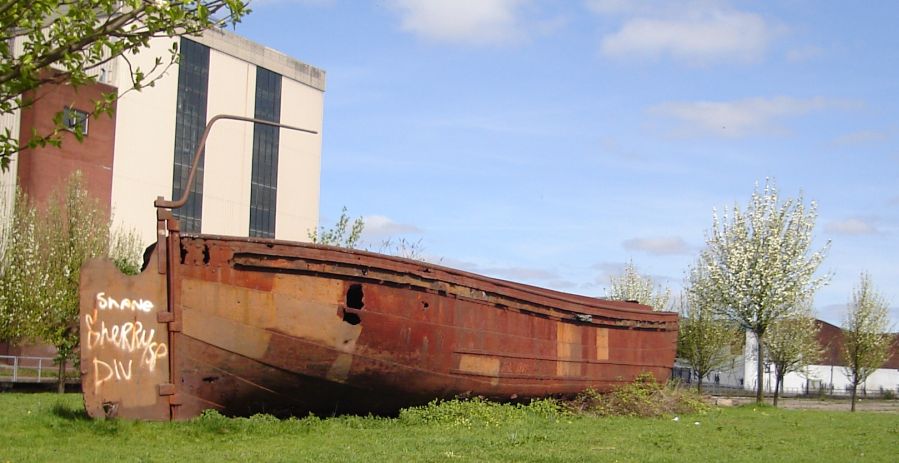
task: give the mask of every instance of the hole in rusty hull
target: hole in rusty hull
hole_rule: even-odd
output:
[[[346,298],[346,307],[353,309],[362,310],[364,305],[363,300],[364,296],[361,284],[352,284],[347,291]],[[343,321],[352,325],[360,324],[361,320],[358,314],[345,311],[343,315]]]
[[[117,416],[118,407],[119,403],[117,402],[104,402],[102,405],[103,410],[106,418],[113,418]]]

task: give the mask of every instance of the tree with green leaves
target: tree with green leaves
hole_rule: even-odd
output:
[[[843,347],[842,354],[845,364],[845,371],[851,382],[851,411],[855,411],[858,386],[867,380],[870,375],[888,360],[893,337],[888,333],[889,327],[888,310],[886,300],[874,287],[870,277],[866,272],[860,276],[860,282],[853,293],[852,302],[849,306],[843,326]]]
[[[819,328],[811,308],[807,308],[792,316],[775,321],[768,327],[765,348],[765,356],[775,371],[775,384],[773,400],[773,404],[776,408],[785,376],[791,372],[800,372],[807,366],[816,362],[821,357],[822,349],[818,341],[818,334]]]
[[[677,352],[678,357],[688,362],[697,379],[697,391],[701,393],[703,380],[710,372],[723,366],[734,358],[733,346],[742,344],[743,334],[729,320],[722,318],[712,303],[713,299],[702,294],[701,290],[707,286],[701,285],[701,280],[706,277],[702,272],[702,267],[691,268],[687,289],[680,299],[680,310]]]
[[[640,274],[633,262],[629,261],[625,266],[621,274],[610,276],[610,285],[608,297],[614,300],[636,301],[642,304],[649,305],[655,310],[670,310],[671,293],[670,288],[655,284],[652,278]]]
[[[33,91],[46,84],[67,83],[75,87],[97,83],[96,68],[120,56],[127,60],[128,56],[148,47],[150,40],[156,37],[171,37],[196,34],[213,27],[237,23],[248,11],[246,0],[6,0],[0,2],[0,78],[0,114],[7,114],[31,105],[34,97]],[[7,129],[0,133],[0,168],[8,169],[11,154],[30,147],[60,144],[63,122],[61,113],[56,116],[56,129],[49,133],[32,133],[28,140],[20,140],[19,135]],[[137,90],[152,84],[166,67],[162,57],[158,57],[152,70],[130,66],[132,90]],[[89,116],[110,112],[114,101],[128,89],[119,89],[97,101]],[[175,48],[168,62],[173,63],[178,58]]]
[[[757,361],[756,402],[763,403],[763,355],[767,332],[772,323],[796,315],[802,301],[811,300],[815,291],[829,281],[829,275],[815,275],[830,243],[820,250],[812,251],[813,231],[817,215],[815,202],[807,208],[802,198],[781,200],[773,182],[767,180],[762,192],[757,186],[745,211],[735,205],[731,213],[719,218],[717,212],[713,212],[713,226],[706,239],[706,248],[700,253],[700,264],[708,276],[703,282],[702,292],[712,298],[712,302],[721,315],[754,334],[759,350]]]
[[[316,229],[308,231],[307,235],[312,243],[333,246],[349,248],[357,248],[365,225],[362,217],[358,217],[350,223],[350,219],[347,208],[343,207],[340,217],[334,226],[330,228],[320,227]]]
[[[79,300],[80,270],[84,261],[93,257],[108,256],[125,272],[138,273],[142,251],[134,233],[111,232],[111,222],[105,209],[93,198],[88,195],[80,172],[75,172],[62,190],[55,191],[45,206],[34,205],[23,193],[19,193],[0,240],[4,244],[0,267],[0,337],[9,340],[29,340],[49,343],[57,349],[59,391],[64,392],[66,364],[76,357],[79,345]]]

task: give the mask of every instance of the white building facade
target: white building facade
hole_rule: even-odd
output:
[[[184,190],[191,159],[207,121],[218,114],[260,118],[317,132],[312,134],[258,124],[228,120],[218,121],[211,131],[192,193],[185,207],[175,211],[184,232],[305,241],[318,222],[325,72],[227,31],[209,30],[199,37],[157,38],[137,55],[113,59],[95,70],[101,88],[120,92],[111,125],[101,117],[91,119],[82,143],[66,138],[59,149],[51,147],[21,151],[2,180],[8,197],[16,182],[28,193],[39,196],[73,170],[87,171],[89,191],[108,204],[116,225],[137,231],[145,245],[156,241],[155,198],[177,199]],[[64,95],[56,99],[41,99],[23,114],[4,115],[3,125],[27,137],[35,121],[41,121],[63,110],[90,105],[82,95],[93,89],[80,87],[77,92],[62,87],[45,91]],[[130,68],[152,69],[158,57],[168,63],[175,43],[181,54],[180,61],[170,66],[161,78],[139,92],[127,91],[132,85]],[[112,153],[103,159],[88,156],[99,147]],[[41,175],[53,171],[60,175]]]
[[[118,102],[115,150],[112,185],[112,209],[117,222],[138,228],[146,243],[155,240],[155,212],[151,202],[159,195],[171,198],[180,196],[197,142],[207,121],[215,115],[226,114],[259,118],[316,131],[316,135],[266,126],[234,121],[220,121],[212,130],[193,192],[185,208],[176,212],[185,231],[238,236],[255,236],[302,241],[308,240],[308,232],[317,226],[319,198],[323,110],[324,72],[231,33],[211,29],[201,37],[180,39],[181,61],[153,87],[124,95]],[[145,67],[151,67],[155,57],[171,48],[171,40],[156,40],[150,53],[144,52],[138,57]],[[130,75],[126,72],[114,72],[118,88],[128,88]]]

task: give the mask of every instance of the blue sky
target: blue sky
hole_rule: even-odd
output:
[[[803,196],[818,203],[817,246],[832,243],[821,270],[834,274],[830,284],[819,291],[815,303],[820,318],[838,324],[861,271],[867,271],[889,302],[893,321],[899,321],[899,64],[899,3],[792,0],[773,2],[586,0],[580,1],[503,0],[360,1],[324,0],[256,0],[236,32],[327,71],[321,193],[322,224],[331,225],[344,206],[367,221],[366,239],[374,244],[389,236],[421,242],[428,259],[483,274],[586,295],[604,296],[609,278],[631,259],[643,273],[678,291],[712,224],[712,210],[747,204],[755,184],[773,177],[782,196]]]

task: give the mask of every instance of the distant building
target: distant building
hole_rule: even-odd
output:
[[[836,395],[849,395],[851,384],[845,372],[845,363],[841,357],[843,342],[843,329],[826,322],[817,320],[819,328],[818,341],[823,352],[822,357],[818,363],[808,366],[801,372],[788,373],[784,378],[782,390],[787,393],[814,393],[819,392]],[[731,362],[720,369],[712,372],[703,380],[706,385],[744,389],[752,392],[756,389],[757,379],[756,365],[757,345],[755,336],[748,331],[742,355],[734,357]],[[899,334],[895,334],[891,354],[886,363],[869,376],[867,380],[859,386],[859,394],[871,393],[880,394],[889,391],[899,395]],[[763,378],[763,389],[767,392],[773,392],[776,382],[774,367],[766,363]],[[685,380],[690,371],[688,364],[680,363],[675,366],[675,376]]]
[[[187,206],[177,211],[183,231],[239,236],[255,236],[304,241],[317,225],[320,181],[321,138],[325,72],[227,31],[211,30],[198,37],[152,40],[149,48],[135,56],[115,58],[94,71],[100,83],[75,89],[68,85],[46,85],[37,90],[35,103],[17,114],[6,115],[1,123],[27,138],[34,129],[42,133],[53,127],[53,116],[62,110],[69,129],[84,133],[82,144],[67,134],[61,148],[45,147],[26,149],[17,155],[3,181],[8,196],[16,183],[38,200],[42,200],[76,169],[84,173],[91,193],[110,209],[117,224],[137,229],[146,245],[155,241],[155,211],[152,204],[155,197],[176,198],[181,195],[196,145],[207,121],[216,114],[229,114],[266,119],[317,131],[316,135],[236,121],[220,121],[212,130],[194,189]],[[167,61],[173,42],[178,42],[182,56],[153,87],[124,94],[117,102],[113,118],[103,115],[87,120],[83,116],[93,108],[92,100],[107,92],[131,88],[130,66],[150,70],[158,56]]]
[[[76,170],[83,171],[89,192],[111,211],[116,225],[137,231],[146,246],[156,241],[156,216],[153,201],[159,196],[178,199],[183,191],[194,152],[207,120],[220,113],[270,120],[315,131],[316,135],[238,121],[221,121],[213,127],[190,199],[185,207],[175,211],[184,232],[308,241],[308,232],[318,227],[320,174],[325,72],[227,31],[210,30],[198,37],[152,39],[148,48],[133,56],[115,58],[93,71],[99,83],[75,88],[68,85],[45,85],[27,96],[36,97],[33,105],[0,118],[0,129],[8,128],[26,141],[33,130],[45,134],[54,127],[53,117],[62,111],[67,128],[84,136],[80,144],[73,134],[65,134],[61,149],[50,146],[27,149],[14,156],[9,170],[0,177],[6,204],[10,204],[16,185],[38,201],[43,201]],[[132,86],[130,68],[152,69],[157,56],[167,63],[175,41],[182,54],[180,62],[171,66],[162,78],[139,92],[124,92]],[[85,117],[101,94],[118,91],[120,95],[113,116]],[[21,350],[0,344],[0,354],[23,354]],[[47,355],[45,346],[24,354]]]

